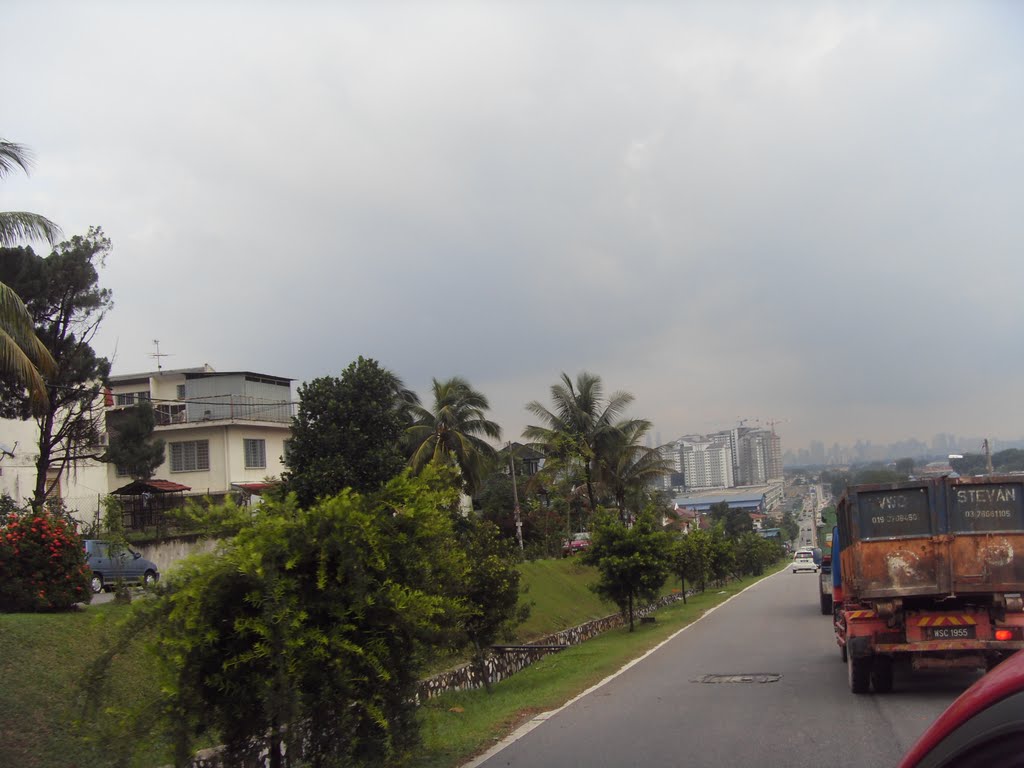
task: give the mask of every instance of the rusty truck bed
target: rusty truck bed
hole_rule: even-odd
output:
[[[1024,592],[1024,476],[995,476],[963,478],[948,477],[894,484],[852,487],[839,503],[842,581],[849,597],[863,599],[919,596],[937,598]]]

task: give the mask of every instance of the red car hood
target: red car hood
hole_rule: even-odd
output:
[[[1007,697],[1024,689],[1024,651],[1020,651],[1001,663],[976,682],[953,702],[925,732],[899,763],[898,768],[913,768],[950,733],[962,725],[979,712]]]

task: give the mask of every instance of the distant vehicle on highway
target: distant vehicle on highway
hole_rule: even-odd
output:
[[[793,573],[800,571],[806,570],[814,572],[818,571],[818,565],[815,561],[812,549],[801,549],[796,552],[791,565],[791,569]]]
[[[586,532],[573,534],[572,538],[568,539],[563,542],[562,551],[563,557],[581,553],[589,549],[591,542],[590,534]]]

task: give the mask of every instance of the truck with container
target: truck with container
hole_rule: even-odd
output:
[[[855,693],[886,693],[893,688],[893,662],[908,659],[913,670],[960,667],[990,668],[1024,646],[1024,475],[971,477],[948,476],[889,484],[850,486],[838,504],[830,558],[834,629],[842,660],[847,663],[850,690]]]

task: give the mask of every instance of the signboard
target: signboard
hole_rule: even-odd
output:
[[[860,539],[873,539],[918,536],[930,536],[932,531],[929,509],[927,489],[923,488],[862,492],[857,494],[857,499],[860,535]]]
[[[953,487],[952,492],[952,501],[950,511],[950,529],[954,532],[1020,531],[1024,529],[1024,489],[1019,483],[1003,483]]]

